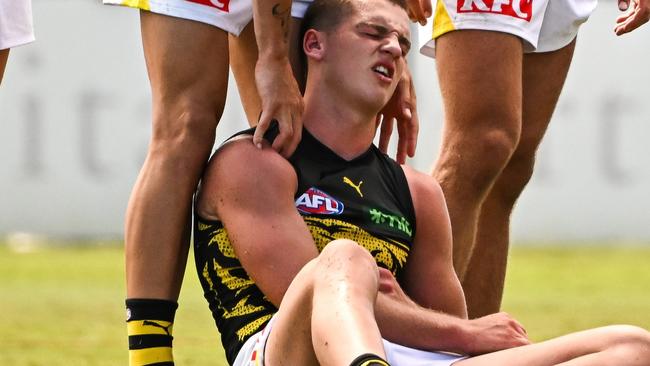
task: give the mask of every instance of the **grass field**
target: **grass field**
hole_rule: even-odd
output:
[[[24,366],[43,365],[125,365],[127,360],[123,302],[124,290],[122,248],[117,245],[82,247],[44,248],[18,253],[0,243],[0,365]],[[555,246],[551,247],[519,246],[512,251],[503,308],[523,322],[532,338],[538,340],[576,330],[612,323],[630,323],[650,328],[650,247],[585,247]],[[226,365],[212,321],[200,291],[193,267],[189,265],[174,329],[175,341],[176,365]]]

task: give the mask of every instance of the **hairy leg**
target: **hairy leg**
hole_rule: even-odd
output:
[[[141,11],[141,27],[145,56],[153,97],[153,129],[147,156],[131,195],[126,216],[126,252],[127,296],[131,298],[151,298],[176,300],[180,289],[189,243],[186,227],[190,212],[191,198],[213,145],[215,129],[224,107],[227,85],[228,56],[227,36],[224,31],[201,23]]]
[[[3,78],[4,72],[9,54],[10,49],[2,49],[4,50],[0,50],[0,83],[1,83]]]
[[[510,216],[516,201],[533,174],[536,151],[547,129],[568,72],[576,42],[572,42],[568,46],[553,52],[525,55],[523,67],[523,121],[521,138],[516,150],[487,197],[481,208],[476,241],[473,254],[463,284],[465,290],[470,318],[479,317],[499,311],[503,292],[509,243]]]
[[[255,68],[258,57],[258,50],[254,32],[253,22],[251,22],[245,28],[239,36],[229,35],[230,66],[234,76],[245,112],[250,126],[256,125],[262,110],[262,105],[255,79]],[[290,59],[293,70],[301,90],[304,90],[304,77],[300,78],[297,75],[303,75],[302,67],[300,66],[298,54],[302,52],[301,43],[299,37],[299,30],[301,19],[296,18],[292,18],[289,40],[290,40]]]
[[[571,366],[602,366],[611,365],[644,366],[650,364],[650,333],[643,329],[631,326],[619,326],[605,327],[574,333],[539,343],[505,350],[479,356],[456,362],[453,366],[481,366],[485,365],[518,366],[550,366],[554,365]]]
[[[305,266],[295,278],[284,296],[266,347],[265,364],[269,366],[288,365],[348,365],[357,357],[366,353],[372,353],[385,358],[381,336],[374,317],[374,304],[377,296],[379,277],[377,266],[369,253],[357,244],[348,240],[337,240],[328,244],[320,255]]]
[[[445,119],[440,154],[432,175],[441,183],[448,204],[452,225],[454,266],[462,282],[473,251],[480,209],[487,194],[513,153],[520,137],[522,88],[521,84],[523,48],[520,39],[512,35],[496,32],[463,30],[451,32],[440,37],[436,43],[436,61],[445,114]]]

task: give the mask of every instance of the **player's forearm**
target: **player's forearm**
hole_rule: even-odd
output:
[[[255,0],[253,5],[254,9],[254,21],[256,40],[258,45],[259,53],[258,57],[260,61],[271,59],[286,59],[288,64],[288,39],[291,15],[291,0]]]
[[[410,300],[407,302],[400,298],[392,295],[379,292],[375,308],[375,314],[382,336],[392,342],[413,348],[433,351],[436,350],[454,352],[464,354],[469,334],[466,325],[467,320],[421,307]]]

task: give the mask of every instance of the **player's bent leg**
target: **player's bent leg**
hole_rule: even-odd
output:
[[[549,366],[553,365],[572,366],[596,366],[615,365],[638,366],[650,364],[650,334],[644,329],[632,326],[618,325],[592,329],[570,334],[539,343],[505,350],[466,359],[455,363],[454,366],[476,366],[491,365],[514,366]]]
[[[536,153],[549,124],[571,63],[575,42],[557,51],[537,54],[528,54],[524,56],[523,76],[523,121],[520,141],[513,155],[485,200],[481,209],[473,257],[463,282],[467,297],[468,310],[471,317],[479,317],[499,311],[501,302],[506,271],[507,256],[509,244],[510,216],[516,201],[532,176]]]
[[[2,49],[4,50],[0,50],[0,84],[1,84],[3,77],[4,72],[8,58],[10,49]]]
[[[303,268],[292,282],[283,299],[275,318],[265,351],[265,365],[272,366],[284,364],[299,365],[349,365],[356,359],[365,354],[373,354],[385,359],[381,337],[374,316],[374,303],[377,295],[379,275],[374,260],[367,251],[354,242],[347,240],[337,240],[328,244],[320,255]]]
[[[436,40],[436,61],[445,114],[442,142],[440,153],[433,175],[440,182],[446,197],[452,224],[454,247],[454,265],[462,281],[472,252],[480,207],[489,190],[509,160],[519,141],[522,115],[521,106],[521,80],[523,49],[521,40],[515,36],[499,32],[464,30],[447,33]]]

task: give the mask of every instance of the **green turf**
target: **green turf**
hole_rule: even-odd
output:
[[[26,366],[30,365],[125,365],[127,360],[123,302],[124,288],[122,250],[119,246],[44,248],[22,253],[16,252],[0,244],[0,365]],[[650,328],[650,248],[567,247],[516,247],[511,255],[504,308],[523,322],[534,340],[538,340],[576,330],[611,323],[631,323]],[[176,365],[225,365],[218,338],[190,262],[183,289],[174,330]]]

